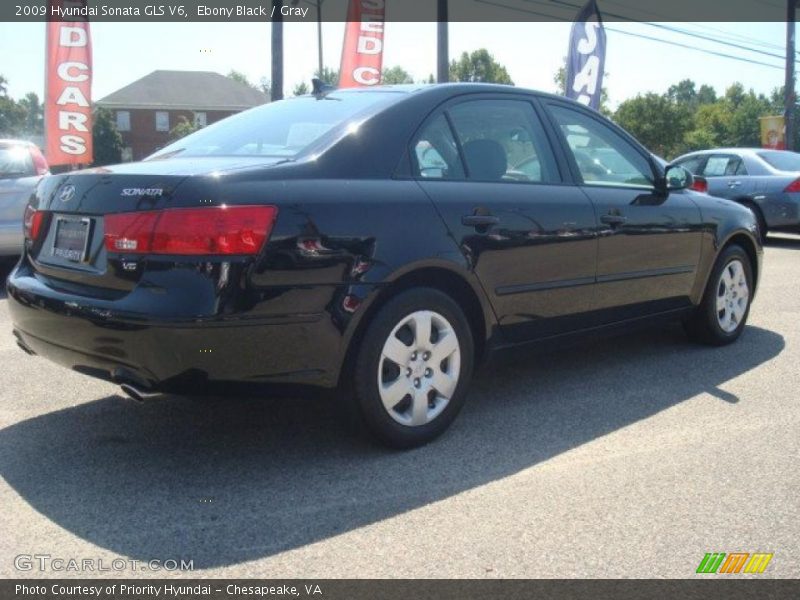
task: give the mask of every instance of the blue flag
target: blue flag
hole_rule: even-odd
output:
[[[582,10],[578,14],[576,20],[572,26],[566,77],[566,96],[599,111],[604,70],[606,45],[606,35],[597,5],[596,0],[589,0]]]

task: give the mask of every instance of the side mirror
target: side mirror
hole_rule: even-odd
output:
[[[694,177],[691,172],[679,165],[668,165],[665,170],[665,175],[659,187],[665,192],[683,190],[691,187],[694,181]]]

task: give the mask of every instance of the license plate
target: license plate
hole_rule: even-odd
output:
[[[54,256],[73,262],[84,262],[86,259],[91,224],[91,220],[87,218],[75,218],[57,217],[56,222],[53,251]]]

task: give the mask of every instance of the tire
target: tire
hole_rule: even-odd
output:
[[[692,317],[683,324],[691,340],[709,345],[720,346],[732,343],[738,339],[745,327],[749,314],[753,292],[753,269],[750,258],[743,248],[734,244],[725,248],[718,258],[710,277],[701,303]]]
[[[452,298],[434,288],[416,288],[401,293],[382,307],[369,323],[358,352],[353,372],[353,387],[355,404],[363,425],[376,440],[390,447],[404,449],[424,445],[442,434],[454,420],[464,403],[474,364],[474,343],[470,326],[463,312]],[[432,332],[425,341],[424,331]]]

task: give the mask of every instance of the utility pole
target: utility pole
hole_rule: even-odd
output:
[[[323,46],[322,23],[322,4],[323,0],[316,0],[317,9],[318,41],[318,75],[321,79],[324,67],[323,54]]]
[[[785,146],[787,150],[794,150],[795,132],[794,116],[796,103],[795,98],[796,73],[795,66],[796,53],[795,24],[797,0],[787,0],[787,13],[786,72],[784,102],[785,136]]]
[[[283,82],[284,68],[283,45],[283,18],[281,10],[283,4],[282,0],[272,0],[274,18],[273,17],[271,29],[271,43],[272,65],[271,76],[272,80],[271,85],[271,101],[283,100]]]
[[[437,11],[437,81],[440,83],[445,83],[449,81],[449,39],[448,6],[448,0],[438,0]]]

